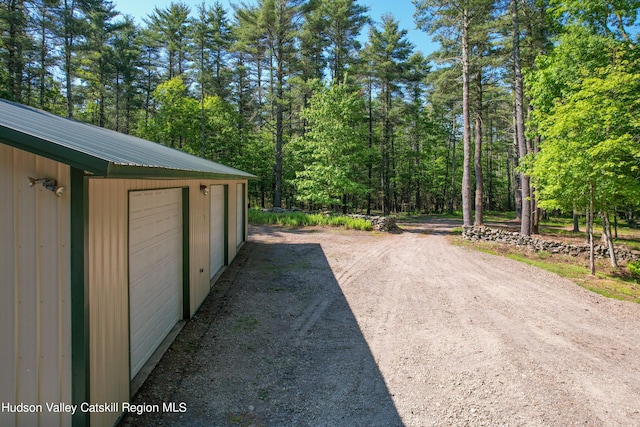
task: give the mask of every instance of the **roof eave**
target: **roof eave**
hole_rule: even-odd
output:
[[[159,179],[163,178],[170,179],[237,179],[241,180],[258,178],[254,175],[238,171],[238,173],[229,173],[211,172],[188,170],[167,168],[152,166],[126,165],[110,163],[107,172],[104,176],[108,178],[149,179]]]
[[[237,170],[238,173],[223,173],[176,169],[153,166],[129,165],[118,164],[71,149],[44,139],[15,130],[4,126],[0,126],[0,142],[4,143],[18,149],[36,154],[90,173],[94,176],[110,178],[133,178],[142,179],[146,178],[155,179],[161,178],[172,179],[188,178],[199,179],[255,179],[257,176]]]
[[[99,176],[104,176],[108,173],[109,165],[108,161],[51,142],[47,140],[6,127],[0,125],[0,142],[25,151],[51,159],[60,163],[66,164],[78,169],[86,171]]]

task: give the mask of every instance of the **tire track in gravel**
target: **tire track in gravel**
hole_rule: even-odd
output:
[[[328,292],[324,293],[309,303],[300,317],[294,321],[291,326],[291,330],[295,337],[294,341],[299,345],[300,341],[306,336],[308,332],[322,317],[329,306],[339,294],[339,289],[330,288]],[[391,246],[392,242],[385,242],[379,245],[370,246],[368,250],[358,254],[355,259],[346,266],[341,267],[340,273],[335,276],[337,282],[344,286],[348,284],[363,268],[372,259],[378,259]]]

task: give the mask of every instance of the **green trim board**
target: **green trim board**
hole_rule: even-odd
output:
[[[179,178],[222,179],[253,179],[254,175],[195,156],[182,151],[139,138],[62,117],[30,107],[0,99],[0,141],[8,145],[43,156],[85,171],[95,176],[114,178]]]
[[[71,290],[71,334],[72,404],[77,405],[90,401],[90,371],[89,348],[89,311],[88,244],[88,179],[82,170],[70,168],[71,182],[70,233],[71,237],[70,250]],[[88,426],[90,421],[90,412],[77,411],[72,417],[72,426],[77,427]]]
[[[191,318],[190,295],[190,222],[189,187],[184,187],[182,190],[182,220],[183,224],[182,245],[182,267],[183,301],[183,319],[187,320]]]

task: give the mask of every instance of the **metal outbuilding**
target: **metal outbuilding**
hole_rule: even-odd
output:
[[[217,274],[232,261],[247,235],[247,182],[253,175],[142,139],[85,124],[0,99],[0,269],[0,367],[0,426],[111,426],[117,423],[132,395],[132,384],[152,355],[181,320],[191,318],[205,298]]]

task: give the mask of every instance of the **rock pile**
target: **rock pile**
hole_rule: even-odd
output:
[[[564,254],[572,256],[585,256],[589,254],[589,245],[579,245],[567,244],[560,242],[540,239],[536,237],[524,236],[519,233],[506,231],[499,229],[492,229],[488,227],[463,227],[462,237],[467,240],[476,241],[480,240],[489,241],[527,247],[536,251],[543,251],[555,254]],[[635,260],[640,260],[640,254],[616,246],[615,251],[617,259],[626,261]],[[596,258],[604,258],[609,256],[609,252],[607,247],[602,245],[595,245],[594,250]]]
[[[349,217],[363,219],[371,222],[373,230],[377,231],[390,232],[399,231],[400,229],[396,223],[395,218],[391,217],[383,216],[375,216],[359,214],[353,214]]]
[[[284,213],[301,212],[301,210],[296,208],[287,209],[279,207],[273,207],[271,208],[265,208],[261,209],[262,212],[279,213]]]

